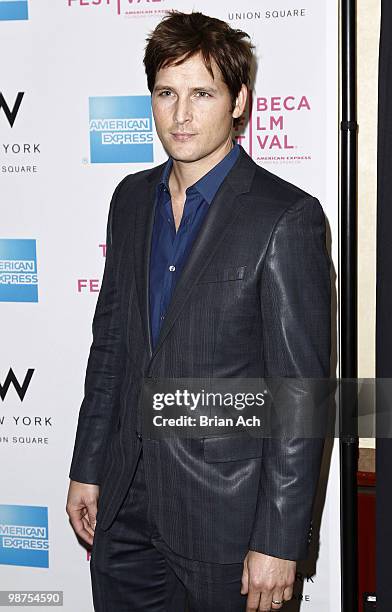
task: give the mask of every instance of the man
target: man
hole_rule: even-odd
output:
[[[90,563],[95,611],[127,611],[184,612],[186,602],[190,612],[231,612],[278,609],[291,598],[297,560],[306,557],[314,495],[318,478],[323,445],[321,440],[257,438],[234,433],[194,438],[151,439],[142,432],[141,390],[145,381],[168,378],[269,377],[323,378],[329,375],[330,335],[330,262],[325,245],[325,218],[317,199],[256,165],[231,136],[233,122],[241,118],[246,102],[253,48],[246,34],[203,14],[173,12],[163,19],[148,40],[144,59],[157,133],[170,159],[163,165],[125,177],[116,188],[109,211],[105,271],[93,321],[93,334],[71,468],[67,510],[76,533],[93,546]]]

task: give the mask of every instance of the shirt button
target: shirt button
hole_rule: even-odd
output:
[[[169,267],[169,271],[173,272],[176,269],[174,265],[170,265]]]

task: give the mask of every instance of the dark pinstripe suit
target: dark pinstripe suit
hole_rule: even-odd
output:
[[[93,321],[93,337],[70,474],[72,480],[101,485],[97,522],[103,532],[112,525],[131,484],[142,445],[139,400],[143,377],[328,377],[330,350],[330,263],[325,244],[325,217],[317,199],[256,165],[241,147],[241,155],[216,194],[176,286],[156,347],[152,352],[148,302],[148,272],[155,189],[163,166],[127,176],[115,190],[109,212],[105,271]],[[186,558],[222,564],[240,563],[249,548],[279,557],[295,560],[306,557],[312,506],[321,460],[323,442],[309,439],[265,440],[232,439],[236,434],[196,440],[143,440],[143,458],[152,515],[164,541],[174,552]]]

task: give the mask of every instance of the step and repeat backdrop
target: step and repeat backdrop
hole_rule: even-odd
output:
[[[0,0],[0,477],[0,590],[53,591],[46,603],[60,605],[68,612],[92,612],[88,551],[78,542],[65,511],[69,470],[91,336],[91,324],[104,266],[106,225],[110,197],[117,183],[127,174],[158,164],[167,159],[155,132],[142,60],[146,36],[168,10],[203,11],[249,33],[256,47],[257,67],[251,98],[243,122],[234,135],[257,163],[318,197],[326,212],[336,280],[338,251],[338,0],[268,0],[196,0]],[[284,608],[306,612],[340,611],[340,564],[338,444],[328,445],[317,503],[316,533],[308,560],[298,566],[294,600]]]

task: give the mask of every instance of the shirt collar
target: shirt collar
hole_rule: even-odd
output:
[[[187,194],[193,191],[197,191],[209,205],[212,201],[221,184],[234,164],[238,157],[240,152],[240,148],[238,143],[236,143],[228,154],[206,174],[186,190]],[[173,160],[170,156],[164,167],[160,181],[157,187],[160,193],[164,187],[169,193],[169,178],[173,163]]]

